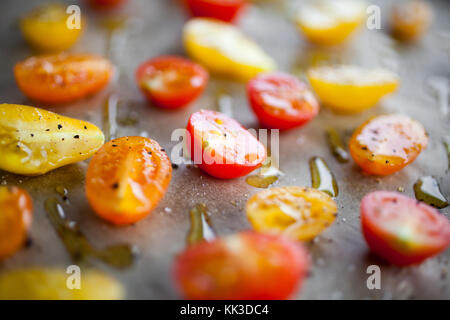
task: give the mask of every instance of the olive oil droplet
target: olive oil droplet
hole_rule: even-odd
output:
[[[449,204],[446,198],[442,194],[438,183],[435,178],[430,176],[426,176],[419,179],[414,185],[414,191],[416,199],[426,203],[437,208],[446,208]]]
[[[349,161],[349,155],[345,148],[343,144],[340,136],[337,130],[331,127],[329,127],[326,132],[327,136],[328,143],[332,152],[334,156],[339,162],[344,163]]]
[[[324,160],[320,157],[314,157],[310,159],[309,163],[312,182],[312,187],[321,191],[328,193],[330,196],[335,197],[338,195],[338,186],[335,178],[333,174]]]
[[[274,165],[271,158],[269,156],[266,161],[262,166],[260,172],[257,174],[251,175],[246,178],[246,183],[254,187],[259,188],[268,188],[272,184],[278,180],[283,173],[278,169],[277,165]]]
[[[199,242],[204,240],[209,241],[215,238],[215,233],[213,229],[207,209],[206,205],[202,203],[199,203],[191,209],[189,213],[191,226],[187,236],[187,244],[192,245]]]

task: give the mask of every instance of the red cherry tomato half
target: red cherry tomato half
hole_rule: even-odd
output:
[[[247,92],[250,104],[261,124],[269,128],[288,129],[303,125],[309,121],[317,115],[319,110],[319,104],[312,93],[305,84],[295,77],[288,74],[277,73],[271,74],[261,74],[249,81],[247,88]]]
[[[152,103],[164,108],[177,108],[185,106],[197,98],[203,92],[208,80],[208,72],[201,66],[189,60],[180,57],[172,56],[163,56],[151,59],[141,64],[138,68],[136,74],[137,82],[142,91]]]
[[[430,257],[446,249],[450,242],[450,222],[446,217],[430,206],[395,192],[377,191],[368,194],[361,200],[361,216],[362,228],[365,239],[372,251],[392,264],[401,265],[417,264]]]
[[[90,4],[94,7],[100,9],[108,9],[116,7],[123,4],[123,3],[127,1],[128,0],[89,0]]]
[[[218,238],[210,242],[201,242],[189,247],[176,258],[174,268],[174,278],[184,296],[189,299],[247,300],[272,299],[280,300],[289,298],[300,285],[307,271],[308,261],[307,253],[301,244],[292,242],[284,237],[248,232],[244,232],[222,238]]]
[[[213,18],[227,22],[231,22],[236,19],[239,14],[240,14],[247,4],[247,0],[184,0],[188,9],[192,16],[199,17],[206,17]]]
[[[248,131],[240,124],[235,120],[221,113],[209,110],[201,110],[192,114],[189,119],[187,127],[187,145],[190,152],[191,158],[198,167],[214,177],[224,179],[229,179],[244,176],[262,165],[266,157],[265,147]]]

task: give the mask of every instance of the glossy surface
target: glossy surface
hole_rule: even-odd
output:
[[[199,203],[194,206],[189,212],[190,220],[190,228],[188,232],[187,239],[187,244],[192,245],[204,241],[210,241],[215,238],[215,233],[212,226],[211,222],[210,215],[207,208],[205,204]]]
[[[365,16],[365,12],[366,6],[364,1],[352,0],[342,0],[338,1],[328,0],[316,0],[314,1],[308,1],[300,7],[294,19],[295,22],[306,38],[311,42],[320,45],[335,45],[340,44],[348,39],[358,28],[363,23]]]
[[[187,127],[187,131],[190,137],[187,137],[188,148],[192,161],[200,168],[212,176],[222,179],[230,179],[244,176],[262,165],[266,157],[266,152],[265,148],[254,136],[235,120],[221,113],[208,110],[200,110],[190,116]]]
[[[63,116],[46,110],[28,106],[8,104],[0,104],[0,151],[2,155],[0,159],[0,168],[13,173],[25,175],[40,175],[56,168],[81,161],[90,157],[103,145],[104,139],[102,131],[94,125],[88,122]]]
[[[48,268],[29,268],[27,269],[18,269],[0,274],[0,299],[15,300],[112,300],[123,299],[125,293],[121,284],[113,278],[101,272],[92,270],[82,271],[80,280],[81,288],[70,290],[67,285],[70,275],[66,273],[66,269]]]
[[[0,186],[0,261],[10,256],[20,249],[24,244],[27,238],[28,231],[31,225],[32,217],[32,202],[30,197],[26,191],[17,187],[10,187]]]
[[[211,242],[203,242],[190,247],[176,257],[173,271],[175,280],[184,297],[190,299],[216,299],[220,300],[235,299],[241,300],[268,299],[287,299],[302,282],[308,267],[308,258],[306,252],[301,246],[281,237],[265,235],[249,232],[244,232],[217,239]]]
[[[346,65],[337,65],[312,68],[308,70],[307,75],[310,83],[313,89],[323,104],[330,109],[339,113],[355,113],[363,111],[374,106],[385,96],[395,91],[398,85],[399,80],[397,76],[393,73],[383,69],[367,69],[359,67]]]
[[[102,57],[90,54],[71,54],[63,53],[63,54],[35,57],[31,57],[15,64],[14,73],[17,84],[23,93],[31,99],[45,103],[63,103],[73,101],[94,93],[106,86],[112,76],[113,68],[110,62]]]
[[[394,114],[382,115],[369,119],[358,128],[353,134],[349,144],[350,153],[355,161],[365,173],[376,175],[388,175],[400,170],[415,160],[422,150],[426,148],[428,143],[428,137],[424,127],[418,122],[404,115]]]
[[[188,55],[206,67],[212,72],[227,75],[234,78],[246,81],[257,75],[258,73],[271,71],[275,69],[276,65],[273,59],[268,56],[256,43],[241,32],[238,28],[231,24],[212,19],[202,18],[195,18],[186,23],[183,33],[184,45]]]
[[[114,224],[120,225],[133,223],[142,219],[152,211],[164,195],[171,179],[171,164],[165,152],[157,142],[148,138],[131,136],[133,137],[123,137],[112,140],[104,145],[91,160],[86,174],[86,195],[95,212],[104,219]]]
[[[361,201],[361,220],[364,237],[372,251],[389,262],[398,265],[406,265],[417,264],[434,255],[446,249],[450,243],[450,223],[447,217],[441,214],[434,208],[398,193],[385,191],[378,191],[367,194]]]
[[[276,187],[261,191],[252,196],[248,201],[246,207],[247,216],[254,229],[259,232],[284,235],[292,239],[304,241],[311,240],[332,224],[337,214],[337,208],[335,203],[329,195],[321,191],[311,188],[292,186],[287,187]]]
[[[68,49],[75,44],[82,32],[85,26],[84,16],[81,16],[79,21],[71,20],[69,24],[79,22],[79,28],[77,27],[70,29],[68,25],[69,14],[66,13],[66,6],[59,4],[46,4],[31,11],[20,19],[20,27],[24,37],[31,47],[39,51],[48,52],[60,52]]]
[[[136,73],[136,80],[141,90],[147,97],[149,101],[164,108],[177,108],[185,106],[194,100],[203,92],[208,80],[208,73],[203,67],[190,61],[190,60],[174,56],[162,56],[145,61],[139,66]]]
[[[268,128],[283,129],[289,129],[301,126],[307,123],[317,115],[319,111],[319,105],[312,92],[308,89],[306,85],[297,78],[288,74],[280,73],[272,73],[259,75],[248,82],[247,87],[247,94],[250,105],[262,125]]]
[[[336,180],[334,176],[324,159],[320,157],[314,157],[309,160],[310,171],[311,177],[312,187],[316,189],[324,192],[328,194],[332,197],[338,197],[338,185]]]
[[[331,150],[331,151],[334,156],[339,162],[344,163],[348,162],[350,158],[349,154],[346,149],[346,148],[343,143],[341,137],[339,133],[336,129],[332,127],[328,127],[326,131],[327,141]]]
[[[441,209],[447,207],[449,204],[447,200],[440,189],[439,185],[436,179],[430,176],[426,176],[418,179],[418,180],[413,187],[416,199],[422,201],[431,206]]]
[[[247,0],[182,0],[185,4],[188,10],[192,16],[199,17],[207,17],[216,19],[221,20],[227,22],[231,22],[237,18],[245,7],[247,3]]]

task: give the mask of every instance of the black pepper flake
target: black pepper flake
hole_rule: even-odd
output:
[[[25,242],[24,246],[27,248],[31,247],[33,245],[33,241],[31,237],[27,237],[26,241]]]
[[[76,139],[79,139],[79,135],[76,135],[72,138]]]
[[[389,160],[384,161],[386,162],[387,165],[389,162]]]
[[[62,138],[62,141],[66,140],[64,139],[66,138]]]
[[[174,169],[178,169],[179,168],[178,164],[172,163],[172,168]]]
[[[44,130],[47,131],[47,132],[51,130],[49,129]]]
[[[362,146],[362,150],[368,150],[368,148],[364,146],[363,148]]]
[[[152,152],[150,151],[147,152],[149,153],[147,154],[152,155]]]
[[[62,125],[60,124],[58,124],[58,128],[59,130],[62,129]]]
[[[160,151],[165,152],[165,149],[163,148],[161,148]]]
[[[87,130],[87,126],[83,126],[85,127],[83,128]]]
[[[32,133],[29,135],[32,137],[34,137],[34,134]]]
[[[112,187],[114,189],[116,189],[120,186],[119,185],[117,182],[113,184]]]
[[[117,147],[119,145],[116,144],[112,144],[112,147]]]

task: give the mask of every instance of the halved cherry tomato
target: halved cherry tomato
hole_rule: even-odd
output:
[[[89,0],[90,3],[93,7],[101,9],[109,9],[114,8],[126,2],[128,0]]]
[[[185,3],[192,16],[199,17],[206,17],[213,18],[227,22],[231,22],[236,19],[245,7],[248,1],[244,0],[184,0]]]
[[[395,5],[392,11],[391,18],[391,29],[393,36],[402,41],[411,42],[418,40],[428,29],[432,21],[432,10],[429,4],[424,1],[418,0],[412,1],[403,1],[400,3]]]
[[[68,28],[68,24],[69,14],[66,13],[67,6],[60,4],[47,4],[35,9],[22,18],[20,20],[20,28],[27,42],[35,49],[45,52],[60,52],[68,49],[74,45],[80,36],[82,31],[85,27],[84,17],[82,15],[79,21],[80,25],[73,28]]]
[[[94,210],[99,216],[116,225],[133,223],[147,216],[163,197],[171,178],[171,164],[165,152],[156,141],[142,137],[121,137],[105,144],[93,157],[88,167],[86,179],[86,194],[89,202]]]
[[[0,189],[0,261],[5,258],[13,254],[22,247],[27,237],[27,233],[30,227],[32,219],[32,202],[30,197],[26,191],[16,187],[8,187],[2,186]]]
[[[398,171],[415,160],[422,150],[426,148],[428,141],[428,137],[424,127],[418,122],[404,115],[396,114],[391,114],[374,117],[365,122],[354,132],[349,144],[349,148],[351,155],[356,163],[361,167],[364,172],[375,175],[388,175]]]
[[[60,103],[74,101],[101,90],[109,81],[113,71],[111,63],[106,59],[99,56],[88,54],[64,54],[36,57],[31,57],[15,65],[14,72],[17,83],[22,92],[30,98],[45,103]]]
[[[382,258],[396,265],[406,265],[417,264],[434,255],[446,249],[450,243],[450,222],[446,217],[430,206],[395,192],[383,191],[378,191],[367,194],[361,201],[361,215],[362,231],[367,242],[372,251]]]
[[[327,194],[316,189],[294,186],[272,188],[258,192],[249,199],[246,206],[246,214],[254,229],[259,232],[278,234],[283,235],[296,240],[307,241],[311,240],[333,223],[337,214],[336,202]]]
[[[187,137],[187,145],[190,152],[191,158],[194,162],[200,168],[212,176],[223,179],[229,179],[244,176],[262,165],[266,157],[265,147],[248,131],[240,124],[235,120],[221,113],[209,110],[201,110],[192,114],[189,119],[187,127],[187,131],[191,137]]]
[[[174,278],[184,296],[189,299],[238,300],[275,299],[279,300],[289,298],[301,284],[308,267],[308,257],[304,248],[300,245],[290,241],[286,238],[272,235],[265,235],[252,232],[244,232],[221,238],[208,242],[204,241],[189,247],[176,258],[174,269]]]
[[[288,129],[300,126],[306,123],[316,116],[319,110],[319,105],[312,93],[305,84],[295,77],[287,74],[279,73],[263,74],[251,79],[247,86],[247,94],[252,108],[262,125],[269,128]]]
[[[142,91],[153,104],[166,108],[176,108],[184,106],[188,104],[198,97],[203,91],[208,80],[208,72],[201,66],[189,60],[180,57],[172,56],[163,56],[151,59],[141,64],[137,70],[136,75],[137,82]]]

